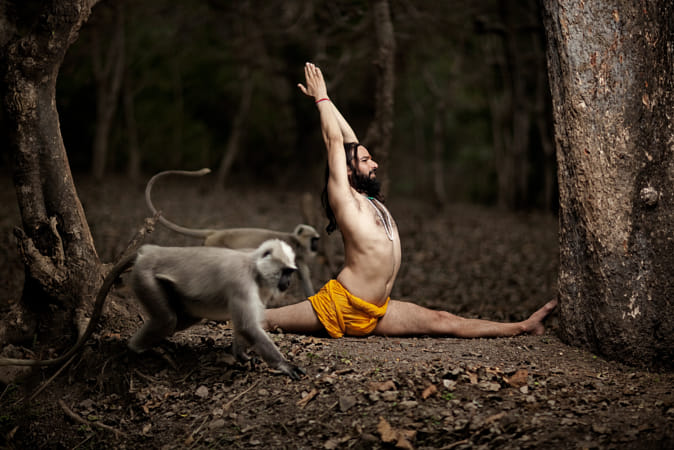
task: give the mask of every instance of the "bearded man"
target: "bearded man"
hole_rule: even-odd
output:
[[[326,330],[331,337],[376,335],[393,336],[426,335],[472,338],[477,337],[497,337],[531,334],[539,335],[544,332],[543,319],[556,308],[557,301],[553,299],[522,322],[506,323],[460,317],[445,311],[432,310],[409,302],[390,299],[390,294],[401,264],[401,248],[397,225],[381,200],[376,174],[378,166],[366,148],[359,143],[354,132],[328,96],[326,86],[321,70],[313,64],[307,63],[304,68],[306,85],[297,84],[301,91],[314,100],[319,112],[323,139],[327,150],[328,169],[323,201],[329,223],[328,232],[339,229],[344,243],[345,263],[335,280],[331,280],[317,293],[304,301],[279,308],[267,309],[265,316],[267,329],[279,328],[289,332],[314,332]]]

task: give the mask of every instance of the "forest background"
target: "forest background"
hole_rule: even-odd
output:
[[[329,93],[367,146],[368,127],[374,119],[378,66],[375,24],[368,1],[319,1],[180,1],[155,0],[132,5],[124,1],[99,3],[67,54],[59,74],[56,97],[63,137],[73,173],[92,173],[97,180],[110,173],[124,173],[133,179],[165,169],[196,169],[207,166],[217,170],[219,182],[231,186],[273,186],[290,190],[315,189],[323,184],[324,158],[317,115],[312,104],[295,86],[302,81],[304,62],[310,60],[321,66],[329,83]],[[391,181],[391,193],[423,195],[442,204],[452,200],[496,204],[509,209],[534,208],[555,211],[557,205],[550,105],[545,59],[544,33],[538,1],[492,1],[413,2],[395,0],[390,5],[390,18],[395,41],[393,127],[386,167],[381,170]],[[3,152],[3,167],[9,167],[8,155]]]

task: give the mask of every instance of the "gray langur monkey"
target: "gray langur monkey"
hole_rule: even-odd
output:
[[[259,228],[201,229],[187,228],[174,223],[160,215],[158,220],[161,224],[170,229],[181,234],[204,239],[203,244],[207,246],[223,247],[235,249],[253,248],[270,239],[279,239],[290,245],[295,253],[295,261],[298,267],[298,273],[304,293],[307,297],[316,294],[311,281],[311,275],[308,264],[317,255],[319,234],[314,227],[304,224],[297,225],[292,233]],[[197,171],[169,170],[155,174],[148,182],[145,191],[146,204],[153,214],[157,214],[157,210],[154,205],[151,198],[151,191],[154,184],[159,178],[169,175],[202,176],[211,172],[209,168],[204,168]]]
[[[240,360],[249,361],[248,349],[252,347],[269,366],[295,379],[299,379],[304,370],[288,362],[262,327],[266,303],[277,292],[286,290],[290,284],[290,277],[296,269],[292,248],[281,240],[268,240],[253,250],[237,250],[213,247],[162,247],[154,245],[143,245],[140,249],[115,265],[106,277],[97,297],[88,327],[73,348],[60,358],[42,361],[0,358],[0,365],[49,365],[65,360],[76,352],[92,332],[108,292],[115,280],[131,265],[130,284],[135,294],[147,313],[147,317],[143,325],[128,341],[129,348],[138,353],[148,350],[173,333],[188,328],[204,318],[214,320],[231,320],[233,329],[233,354]]]

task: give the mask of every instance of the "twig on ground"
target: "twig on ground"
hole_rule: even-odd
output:
[[[157,384],[161,381],[160,380],[151,376],[144,374],[137,369],[134,369],[134,373],[141,378],[147,381],[152,384]]]
[[[200,440],[200,437],[198,436],[197,435],[206,423],[209,417],[207,414],[206,416],[202,422],[199,427],[192,432],[190,434],[186,440],[186,443],[189,439],[193,439],[193,441],[189,444],[189,448],[193,448]],[[196,436],[198,437],[196,439],[195,436]]]
[[[247,389],[243,391],[237,395],[223,406],[223,410],[227,411],[232,405],[232,404],[244,395],[250,391],[259,384],[260,380],[258,380],[252,385]]]
[[[91,427],[97,427],[114,433],[117,438],[124,434],[115,428],[105,424],[98,422],[92,422],[85,419],[81,417],[77,414],[68,408],[63,400],[59,400],[58,402],[61,407],[66,414],[71,418],[77,422]]]

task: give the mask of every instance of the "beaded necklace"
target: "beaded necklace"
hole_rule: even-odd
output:
[[[377,200],[372,197],[368,196],[366,197],[377,213],[381,221],[384,226],[386,234],[389,240],[392,241],[394,240],[391,220],[388,212],[384,206]],[[377,205],[381,205],[381,207],[386,213],[386,217],[385,219],[380,209]],[[377,202],[377,204],[374,203]]]

